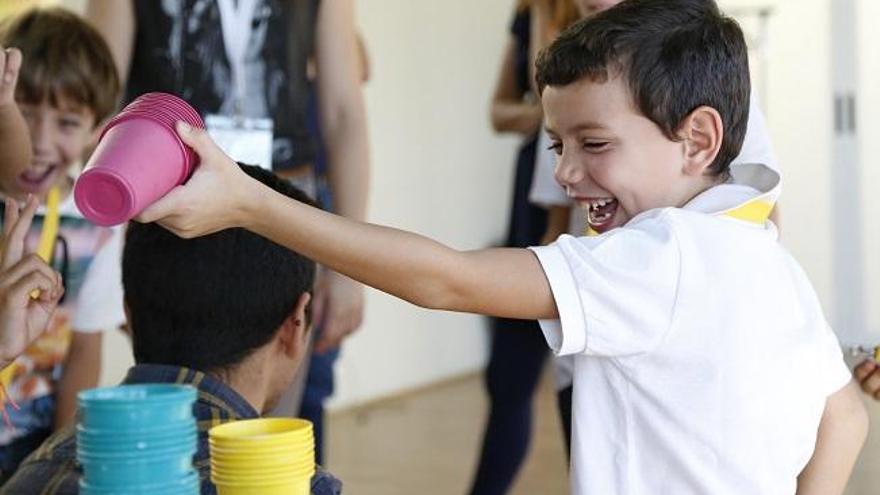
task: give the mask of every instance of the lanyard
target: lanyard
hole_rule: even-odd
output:
[[[258,0],[237,0],[237,7],[234,0],[216,0],[220,12],[221,30],[224,46],[231,70],[231,77],[235,99],[235,111],[241,117],[246,91],[246,75],[245,66],[248,43],[251,37],[253,18]]]

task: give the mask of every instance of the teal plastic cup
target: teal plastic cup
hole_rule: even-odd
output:
[[[198,495],[200,492],[200,482],[197,471],[193,470],[185,476],[180,478],[162,483],[150,482],[152,483],[136,484],[131,483],[124,485],[96,485],[83,480],[80,481],[80,495]]]
[[[172,439],[158,439],[147,436],[139,438],[132,438],[128,440],[120,440],[114,441],[107,439],[93,439],[80,435],[77,440],[77,448],[78,452],[103,454],[124,455],[128,453],[147,453],[159,451],[165,451],[182,446],[194,445],[197,440],[197,435],[194,431]]]
[[[196,451],[194,446],[190,448],[181,448],[150,452],[137,452],[126,455],[120,454],[94,454],[78,450],[77,457],[83,469],[83,479],[91,485],[98,486],[123,486],[161,483],[182,478],[189,474],[193,468],[193,457]]]
[[[179,443],[184,439],[196,438],[197,432],[195,420],[171,427],[162,427],[121,430],[100,430],[77,426],[77,445],[116,450],[131,448],[144,442],[148,442],[152,445],[174,445]]]
[[[196,389],[190,386],[169,384],[149,384],[147,385],[126,385],[88,390],[78,393],[78,402],[80,414],[80,425],[88,430],[135,430],[170,427],[192,423],[193,419],[192,407],[197,395]]]

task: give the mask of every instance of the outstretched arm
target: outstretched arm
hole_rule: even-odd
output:
[[[144,212],[137,220],[145,222],[159,221],[163,226],[184,237],[193,237],[233,227],[244,227],[315,260],[320,263],[363,283],[423,307],[526,319],[555,318],[557,313],[548,282],[535,255],[524,249],[494,249],[464,252],[455,250],[422,236],[399,230],[355,221],[318,210],[273,192],[245,175],[211,140],[205,132],[179,124],[180,137],[201,156],[201,166],[187,184],[177,188]]]

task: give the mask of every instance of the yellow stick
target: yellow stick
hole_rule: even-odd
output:
[[[60,194],[59,188],[55,187],[48,192],[46,214],[44,218],[42,230],[37,250],[37,255],[47,263],[50,263],[59,228],[60,218],[59,212]]]
[[[44,216],[42,230],[36,253],[42,259],[47,263],[51,263],[52,256],[60,222],[59,203],[60,205],[60,189],[54,186],[49,192],[47,198],[46,213]],[[36,290],[30,294],[31,298],[38,299],[40,292]]]

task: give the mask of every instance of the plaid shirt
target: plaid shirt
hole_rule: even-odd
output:
[[[216,489],[210,478],[210,467],[208,431],[211,427],[232,420],[255,418],[259,416],[256,410],[237,393],[219,380],[202,372],[181,367],[165,365],[136,365],[129,370],[123,384],[160,383],[190,384],[198,389],[198,397],[193,409],[198,423],[198,449],[193,461],[201,480],[201,495],[216,495]],[[0,490],[1,494],[22,495],[74,495],[79,493],[79,482],[82,472],[76,458],[76,442],[75,425],[55,433],[35,452],[24,461],[11,480]],[[341,493],[341,482],[319,467],[311,483],[311,495],[337,495]]]

